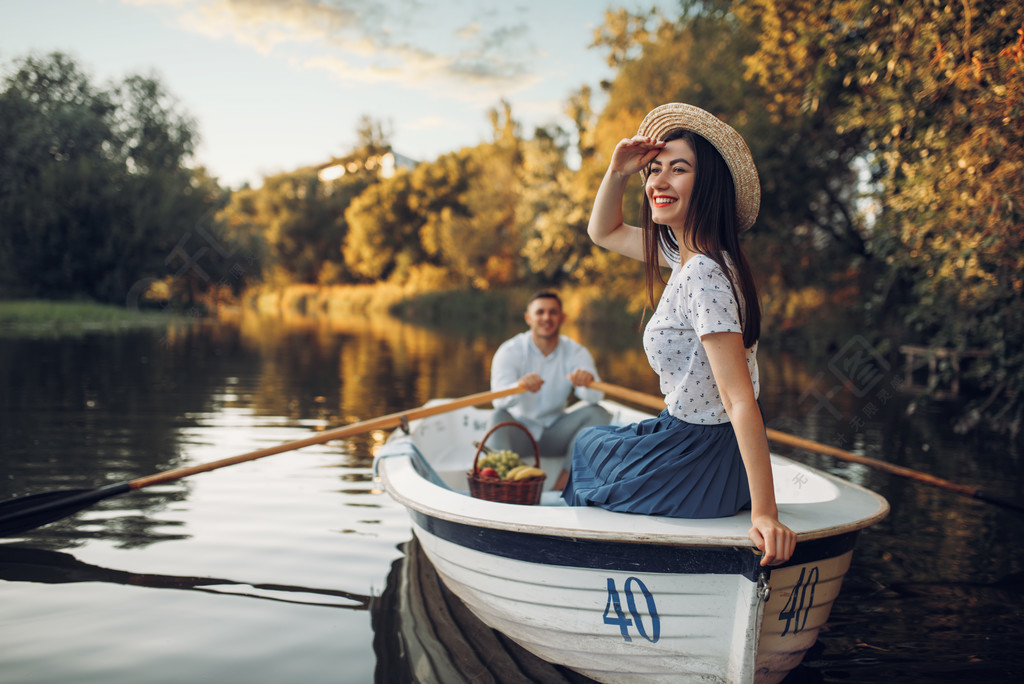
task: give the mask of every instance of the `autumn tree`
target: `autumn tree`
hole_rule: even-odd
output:
[[[970,410],[964,428],[983,416],[1012,431],[1018,431],[1024,416],[1024,281],[1022,277],[1022,197],[1020,179],[1024,161],[1024,78],[1022,54],[1024,24],[1015,2],[866,2],[851,0],[824,5],[796,0],[761,0],[737,4],[737,13],[758,26],[759,46],[747,61],[751,76],[776,93],[776,117],[810,119],[827,103],[822,130],[831,137],[855,136],[863,140],[858,160],[873,172],[875,216],[867,240],[867,251],[885,264],[873,308],[906,321],[903,340],[959,350],[984,350],[990,356],[972,366],[969,376],[988,394]]]
[[[581,197],[582,186],[566,162],[569,143],[563,130],[542,128],[536,130],[531,140],[523,142],[523,161],[520,172],[521,189],[516,205],[516,218],[522,240],[521,255],[528,271],[545,283],[556,284],[578,277],[583,258],[590,252],[590,241],[587,235],[589,213],[588,198]]]
[[[461,179],[457,164],[450,164],[444,157],[437,162],[420,164],[413,170],[400,170],[392,177],[369,186],[351,202],[344,214],[349,227],[343,249],[344,260],[347,268],[359,281],[374,281],[392,278],[401,280],[415,264],[425,263],[430,259],[429,250],[424,249],[421,242],[421,232],[432,216],[431,203],[444,203],[440,198],[457,198]]]
[[[452,284],[482,289],[515,283],[521,275],[519,251],[521,243],[515,218],[515,208],[520,187],[517,178],[520,151],[517,129],[508,105],[504,103],[502,110],[491,110],[494,141],[443,155],[433,162],[421,162],[412,171],[404,172],[369,188],[352,203],[346,214],[350,229],[344,252],[347,267],[362,278],[372,280],[388,279],[405,281],[417,264],[427,264],[445,270]]]
[[[461,282],[479,289],[515,284],[524,274],[520,254],[522,239],[516,219],[516,209],[522,189],[518,173],[521,165],[521,142],[519,128],[512,116],[510,104],[503,102],[500,110],[494,107],[489,113],[493,135],[492,141],[464,151],[467,185],[462,197],[462,211],[444,211],[432,227],[432,239],[445,263]]]
[[[242,194],[241,199],[247,194],[254,195],[255,212],[251,219],[254,224],[260,226],[271,268],[268,274],[272,280],[278,282],[315,283],[319,281],[321,272],[332,256],[339,257],[343,231],[340,222],[343,216],[343,208],[332,193],[330,185],[321,181],[315,168],[306,168],[265,178],[259,190]]]
[[[360,278],[345,269],[343,249],[349,230],[345,212],[350,204],[368,188],[377,184],[391,150],[382,124],[364,116],[357,127],[357,142],[352,151],[325,163],[267,177],[259,189],[244,188],[234,193],[230,204],[221,215],[221,220],[238,230],[259,235],[266,263],[265,277],[276,284],[295,283],[326,284],[353,282]]]

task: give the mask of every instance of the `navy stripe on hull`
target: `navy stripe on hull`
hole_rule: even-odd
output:
[[[759,564],[760,556],[748,547],[680,546],[581,539],[518,532],[474,526],[453,522],[410,510],[410,514],[418,527],[439,538],[472,550],[511,559],[540,564],[625,572],[689,574],[738,574],[754,582],[761,570]],[[786,565],[797,565],[842,555],[854,547],[858,532],[854,531],[832,537],[799,543],[793,557]]]

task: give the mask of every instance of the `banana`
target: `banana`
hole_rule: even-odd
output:
[[[514,475],[510,473],[510,479],[521,480],[533,477],[545,476],[547,474],[542,469],[531,466],[524,466],[514,470]]]
[[[519,479],[516,474],[529,467],[524,465],[519,465],[507,471],[505,475],[504,479],[509,480],[514,480]]]

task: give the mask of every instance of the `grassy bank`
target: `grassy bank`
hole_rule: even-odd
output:
[[[151,328],[183,323],[188,319],[180,315],[134,310],[125,307],[82,301],[15,300],[0,302],[0,334],[17,334],[58,335],[97,331],[115,331],[139,328]]]

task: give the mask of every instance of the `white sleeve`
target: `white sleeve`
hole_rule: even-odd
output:
[[[732,286],[727,276],[714,262],[707,260],[696,264],[689,287],[686,309],[691,324],[699,337],[712,333],[725,332],[742,332],[739,316],[739,306],[733,295]]]
[[[501,344],[492,359],[491,370],[491,392],[506,389],[517,384],[522,375],[521,371],[522,361],[518,346],[515,343],[515,337]],[[495,399],[492,403],[495,408],[507,409],[520,401],[522,394],[515,394],[504,398]]]

